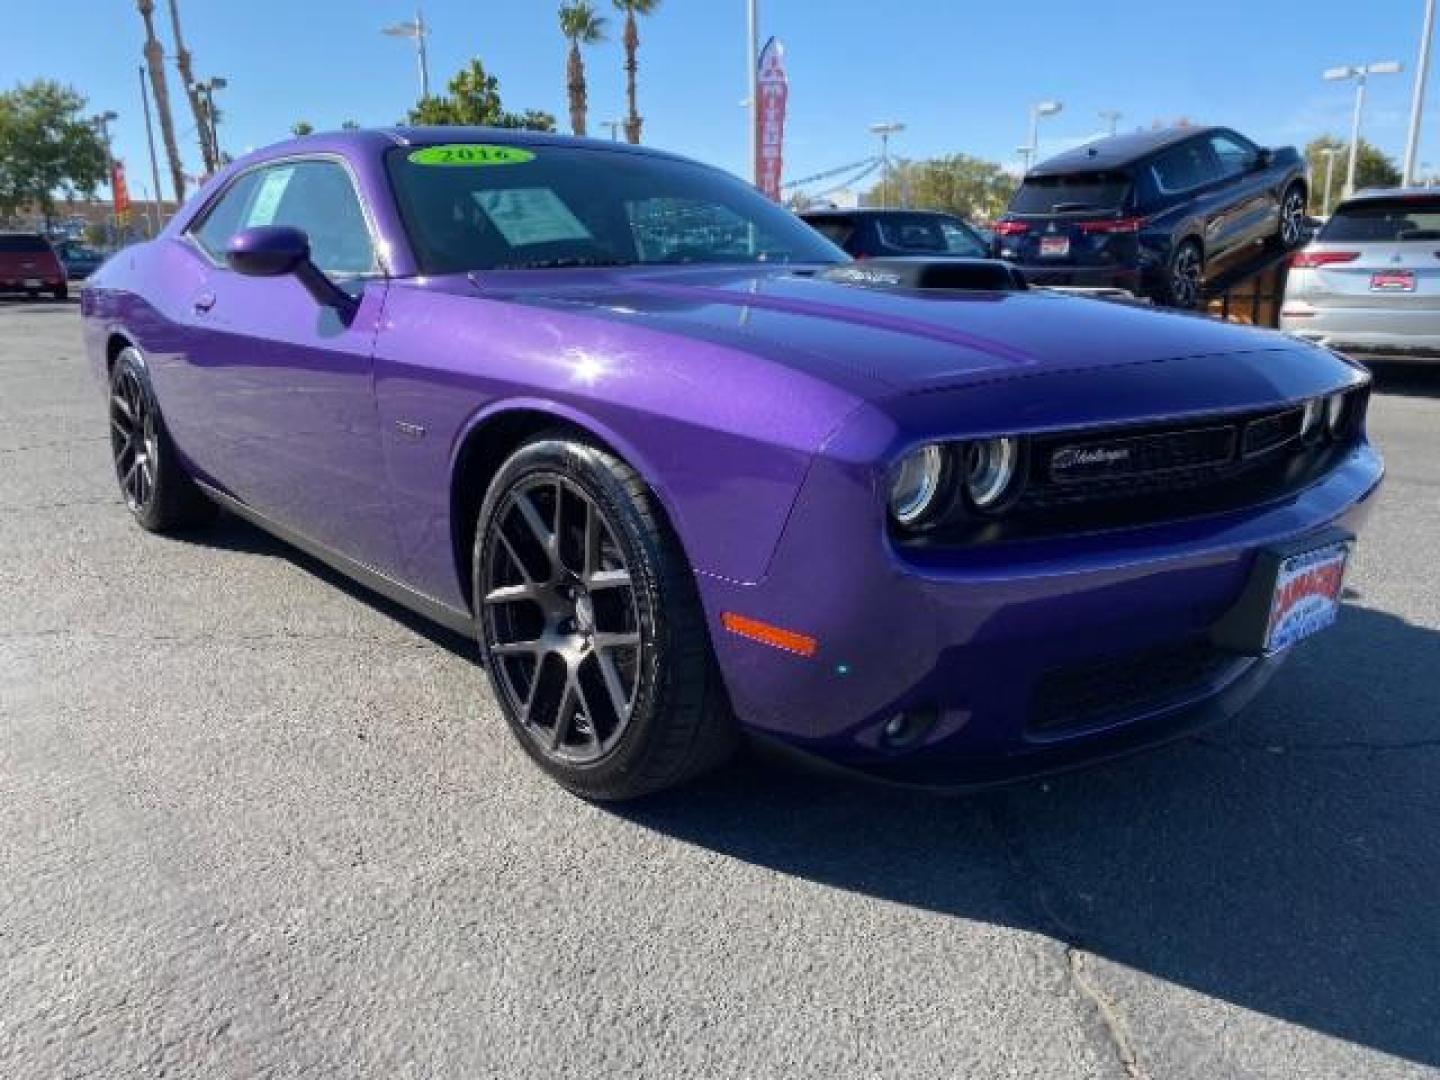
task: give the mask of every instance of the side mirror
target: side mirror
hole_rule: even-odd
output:
[[[226,260],[231,269],[245,276],[266,277],[293,275],[321,306],[333,308],[347,324],[358,307],[357,299],[340,288],[312,262],[308,237],[303,230],[285,226],[258,226],[245,229],[233,235],[226,246]]]

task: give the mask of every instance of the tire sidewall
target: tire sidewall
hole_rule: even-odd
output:
[[[659,741],[657,728],[664,724],[670,704],[672,686],[679,673],[673,670],[672,657],[676,652],[661,564],[665,557],[629,493],[607,463],[608,455],[589,445],[558,436],[536,440],[521,448],[501,467],[489,487],[479,515],[472,557],[472,587],[475,600],[475,631],[486,671],[507,723],[529,756],[562,785],[582,796],[601,796],[643,772]],[[484,572],[495,538],[494,523],[512,489],[520,482],[547,474],[560,475],[577,484],[593,499],[609,521],[630,570],[642,643],[638,685],[632,718],[617,744],[603,758],[585,764],[557,761],[544,752],[507,703],[507,694],[488,646],[484,604]]]
[[[1166,276],[1164,292],[1166,305],[1180,310],[1193,311],[1200,306],[1200,296],[1203,286],[1204,264],[1204,253],[1198,242],[1193,239],[1187,239],[1175,247],[1166,270]],[[1195,295],[1188,301],[1183,300],[1177,295],[1175,287],[1177,268],[1185,251],[1193,251],[1198,261],[1198,274],[1195,286]]]

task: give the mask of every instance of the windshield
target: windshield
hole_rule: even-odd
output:
[[[969,227],[959,220],[936,214],[909,214],[885,213],[875,219],[882,240],[886,246],[917,253],[936,253],[983,257],[988,254],[986,245]]]
[[[1440,240],[1440,197],[1362,203],[1339,208],[1323,228],[1317,239],[1325,242],[1334,241],[1355,243],[1420,241],[1433,242]]]
[[[1119,210],[1123,206],[1131,186],[1130,177],[1123,173],[1096,172],[1054,176],[1027,177],[1011,201],[1009,212],[1020,214],[1087,213]]]
[[[424,273],[521,268],[644,264],[753,263],[839,263],[849,258],[799,219],[732,176],[703,166],[649,155],[565,146],[467,147],[398,148],[387,152],[387,166],[417,258]]]

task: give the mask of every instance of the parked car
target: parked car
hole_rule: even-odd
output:
[[[996,262],[883,258],[859,263],[730,174],[654,150],[516,131],[424,128],[314,136],[257,152],[226,168],[154,239],[96,271],[81,293],[86,349],[108,392],[112,462],[127,509],[142,528],[162,533],[202,524],[218,503],[443,625],[475,635],[503,715],[525,751],[563,785],[590,798],[625,798],[678,783],[724,760],[741,733],[889,779],[959,786],[1052,770],[1162,741],[1240,707],[1270,678],[1291,645],[1335,618],[1344,561],[1383,475],[1364,428],[1370,376],[1332,351],[1266,331],[1038,291]],[[986,269],[991,285],[969,292],[949,286]]]
[[[1440,191],[1428,188],[1365,190],[1340,203],[1312,243],[1292,256],[1280,321],[1282,329],[1344,351],[1372,356],[1440,359]]]
[[[988,257],[991,249],[984,239],[962,219],[952,214],[934,211],[866,208],[853,210],[821,209],[802,211],[799,216],[851,256],[859,258],[886,256],[935,256]]]
[[[68,295],[67,278],[62,264],[48,240],[38,233],[0,233],[0,292],[23,292],[35,298],[47,291],[56,299],[64,300]]]
[[[1266,243],[1277,249],[1292,249],[1304,240],[1306,190],[1304,161],[1293,148],[1265,149],[1227,128],[1206,127],[1143,131],[1106,138],[1049,159],[1028,172],[996,228],[999,256],[1017,264],[1032,283],[1050,285],[1117,287],[1175,308],[1194,308],[1201,302],[1206,276],[1222,264],[1253,255],[1257,244]]]
[[[108,257],[107,253],[89,246],[78,240],[64,240],[55,245],[56,252],[60,259],[70,280],[77,281],[86,277],[96,269]]]

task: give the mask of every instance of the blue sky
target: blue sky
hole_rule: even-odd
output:
[[[863,158],[875,150],[868,124],[896,118],[909,126],[893,146],[903,156],[961,151],[1010,162],[1026,136],[1028,102],[1054,96],[1065,111],[1042,125],[1041,156],[1102,130],[1098,110],[1120,109],[1124,128],[1179,117],[1234,126],[1264,144],[1301,143],[1325,131],[1346,134],[1353,95],[1348,84],[1324,84],[1318,74],[1327,66],[1391,59],[1404,61],[1406,73],[1372,80],[1364,135],[1398,158],[1402,152],[1422,0],[1094,0],[1031,0],[1016,4],[934,0],[761,0],[762,36],[778,35],[786,45],[791,83],[785,176],[792,179]],[[414,15],[408,0],[181,0],[184,29],[199,75],[224,75],[222,145],[232,153],[281,139],[300,117],[323,129],[350,118],[371,126],[400,120],[418,90],[413,49],[378,32],[382,25]],[[640,108],[646,119],[645,141],[740,171],[746,170],[744,0],[665,0],[641,28]],[[92,108],[119,112],[113,135],[136,195],[149,186],[136,69],[141,62],[142,28],[131,0],[93,0],[81,5],[7,3],[0,51],[0,85],[46,75],[73,84],[90,98]],[[565,126],[564,45],[556,24],[557,0],[427,0],[433,81],[439,85],[475,54],[499,77],[507,107],[549,109]],[[611,18],[611,42],[588,51],[592,123],[624,114],[619,19]],[[1440,169],[1440,78],[1432,79],[1420,157]],[[188,110],[177,114],[190,169],[199,161]],[[169,41],[164,0],[157,0],[159,25]]]

